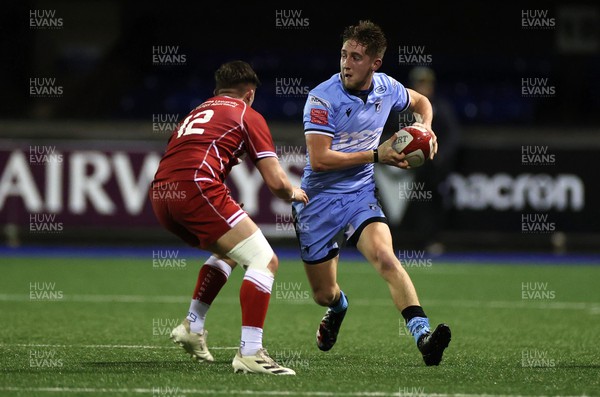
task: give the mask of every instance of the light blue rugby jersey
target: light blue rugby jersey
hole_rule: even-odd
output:
[[[403,111],[408,108],[410,101],[409,93],[404,86],[393,78],[383,73],[375,73],[373,77],[373,90],[369,93],[366,103],[356,96],[349,94],[344,88],[338,72],[329,79],[321,83],[309,92],[304,109],[303,121],[305,134],[323,134],[333,138],[331,149],[342,152],[356,152],[372,150],[378,146],[384,126],[391,110]],[[356,191],[366,186],[374,186],[374,164],[367,164],[340,170],[321,172],[312,171],[308,153],[306,157],[307,161],[302,178],[302,187],[310,196],[318,192],[329,193],[346,193]]]

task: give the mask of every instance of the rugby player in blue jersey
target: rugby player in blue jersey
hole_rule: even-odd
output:
[[[301,186],[311,199],[308,203],[293,203],[296,231],[306,272],[316,303],[328,308],[317,330],[317,346],[324,351],[330,350],[336,342],[339,330],[348,308],[348,300],[336,280],[340,247],[353,244],[375,268],[387,283],[394,303],[404,319],[427,365],[438,365],[451,338],[449,325],[442,323],[432,330],[428,318],[420,304],[414,285],[394,252],[391,233],[377,196],[374,175],[374,162],[408,169],[404,156],[396,152],[391,146],[394,136],[379,145],[385,122],[391,110],[402,111],[407,109],[422,116],[421,124],[430,130],[433,115],[431,103],[425,96],[407,88],[390,76],[378,72],[387,46],[385,35],[379,25],[367,20],[345,28],[342,37],[340,71],[310,91],[304,109],[303,121],[307,150],[307,163],[304,169]],[[437,150],[437,140],[431,155],[432,160]]]

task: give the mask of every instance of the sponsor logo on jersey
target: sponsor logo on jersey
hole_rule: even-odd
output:
[[[382,101],[380,100],[375,103],[375,107],[376,113],[380,113],[381,109],[381,107]]]
[[[318,97],[311,95],[309,97],[309,103],[313,105],[320,105],[329,108],[331,108],[331,106],[329,102],[328,101]]]
[[[323,109],[318,109],[314,108],[310,110],[310,120],[312,124],[327,125],[328,123],[328,111]]]
[[[378,94],[382,94],[386,91],[386,87],[383,85],[381,85],[375,88],[375,93]]]

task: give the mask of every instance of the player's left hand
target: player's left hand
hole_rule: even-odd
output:
[[[426,129],[429,131],[433,138],[433,150],[430,154],[429,159],[433,160],[434,156],[437,154],[438,148],[437,136],[436,135],[431,128],[431,126],[423,123],[417,122],[416,122],[412,124],[412,125],[421,127]]]

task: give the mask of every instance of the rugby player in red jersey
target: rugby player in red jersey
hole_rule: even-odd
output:
[[[215,73],[215,95],[198,106],[180,123],[171,136],[154,178],[149,194],[154,212],[161,225],[190,245],[213,253],[200,270],[188,314],[181,324],[172,330],[171,339],[199,361],[214,361],[206,343],[207,332],[204,326],[207,311],[237,264],[246,269],[240,291],[240,300],[242,315],[241,343],[232,363],[235,372],[264,373],[278,375],[295,375],[294,370],[277,365],[262,345],[263,327],[268,308],[275,273],[278,267],[278,258],[260,230],[238,203],[232,197],[224,182],[233,167],[247,155],[259,171],[266,184],[275,196],[288,202],[308,202],[308,197],[302,189],[293,186],[278,161],[269,127],[262,115],[251,107],[260,81],[250,65],[242,60],[224,63]]]

